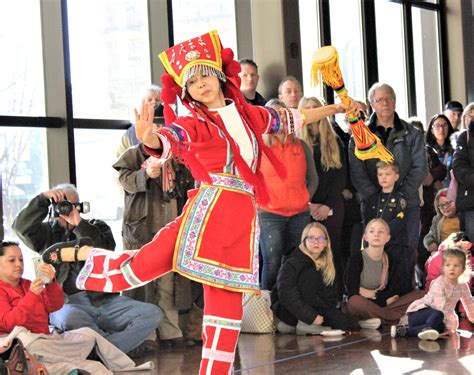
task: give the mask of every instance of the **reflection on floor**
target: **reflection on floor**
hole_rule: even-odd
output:
[[[251,334],[241,334],[236,355],[235,373],[244,375],[311,374],[352,374],[356,375],[389,374],[452,374],[461,375],[474,374],[474,349],[470,345],[474,340],[471,336],[472,326],[468,323],[461,326],[465,331],[451,337],[434,341],[422,341],[417,338],[391,338],[387,330],[378,331],[367,330],[340,337],[303,336],[274,334],[255,335]],[[146,358],[155,362],[154,374],[176,375],[198,374],[201,347],[195,347],[190,349],[161,351],[155,358]],[[143,372],[122,373],[120,374],[135,375],[146,374]]]

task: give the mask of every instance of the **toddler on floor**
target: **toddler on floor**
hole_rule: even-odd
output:
[[[391,326],[391,337],[417,336],[423,340],[435,340],[441,335],[448,335],[454,333],[458,327],[459,323],[455,310],[457,302],[461,300],[466,312],[468,318],[472,323],[474,320],[474,305],[469,287],[464,279],[463,274],[465,274],[467,258],[465,252],[458,248],[448,248],[443,253],[443,274],[433,281],[427,294],[423,297],[413,302],[407,309],[408,321],[408,326],[403,325]]]

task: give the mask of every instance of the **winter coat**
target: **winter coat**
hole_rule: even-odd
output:
[[[13,223],[12,228],[23,243],[37,253],[41,253],[50,246],[59,242],[69,241],[79,238],[90,237],[94,242],[94,246],[110,250],[115,250],[115,243],[111,229],[104,221],[95,219],[83,220],[71,231],[67,231],[59,225],[58,220],[48,221],[44,221],[48,215],[50,204],[49,199],[45,198],[43,194],[39,194],[30,201],[18,214]],[[58,283],[63,287],[65,294],[70,295],[79,292],[75,285],[75,281],[80,270],[85,262],[66,263],[56,266],[56,275]],[[99,303],[114,294],[98,292],[91,292],[86,292],[93,303]]]
[[[45,286],[44,290],[38,295],[30,291],[31,280],[21,279],[17,288],[8,283],[0,281],[0,335],[4,334],[8,334],[17,326],[22,326],[35,333],[40,333],[49,334],[49,328],[48,324],[49,318],[49,313],[59,310],[64,305],[64,297],[62,289],[55,280]]]
[[[307,255],[297,248],[281,267],[278,276],[276,286],[272,292],[272,309],[282,320],[291,325],[296,325],[298,320],[302,321],[307,324],[312,324],[318,315],[323,315],[324,310],[331,308],[335,308],[338,301],[338,293],[336,280],[332,285],[328,286],[324,284],[322,271],[316,269],[314,261]]]
[[[400,177],[397,185],[407,201],[407,207],[417,207],[421,204],[418,190],[424,179],[427,173],[427,164],[423,136],[419,130],[399,118],[395,112],[394,126],[386,142],[385,147],[391,151],[400,168]],[[380,189],[377,178],[377,170],[376,165],[379,159],[360,160],[355,155],[355,144],[352,137],[350,144],[349,159],[351,176],[353,183],[363,200],[366,200]],[[375,134],[381,139],[383,139],[376,129],[376,112],[370,118],[368,126],[371,132]]]
[[[456,205],[458,212],[466,211],[470,211],[474,210],[474,142],[472,138],[474,137],[474,128],[473,130],[465,131],[460,134],[458,138],[456,150],[454,156],[453,168],[454,174],[459,185],[457,190]]]
[[[170,216],[171,207],[169,197],[163,193],[162,184],[162,174],[157,178],[150,178],[142,164],[151,156],[145,152],[143,144],[139,144],[125,151],[113,166],[119,173],[119,180],[124,190],[124,213],[122,229],[124,248],[129,250],[138,249],[150,241],[158,231],[175,218]],[[180,213],[187,197],[187,191],[195,186],[191,175],[184,166],[173,162],[173,168],[175,172],[175,193],[173,197],[177,200],[178,215]]]

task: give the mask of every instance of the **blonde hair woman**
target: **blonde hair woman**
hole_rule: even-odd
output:
[[[298,136],[306,142],[312,149],[319,180],[317,189],[310,201],[310,213],[313,219],[322,223],[326,226],[331,238],[337,277],[339,286],[339,297],[342,298],[342,276],[344,265],[341,248],[341,233],[344,217],[344,204],[342,193],[346,186],[346,164],[343,143],[335,133],[328,116],[315,122],[307,124],[306,129],[299,130]],[[323,107],[322,101],[314,97],[303,97],[300,102],[299,109],[318,108]]]
[[[272,300],[276,301],[272,307],[279,320],[277,327],[283,333],[297,332],[303,334],[317,334],[330,327],[345,330],[353,328],[357,325],[346,315],[336,308],[339,301],[336,274],[331,247],[331,243],[328,232],[325,226],[318,222],[314,222],[307,225],[302,233],[301,242],[298,248],[282,266],[278,276],[276,289]]]
[[[274,156],[280,161],[286,172],[285,178],[280,177],[266,156],[262,157],[261,170],[266,182],[270,198],[268,203],[259,205],[259,218],[261,227],[260,242],[260,247],[262,258],[261,281],[261,289],[272,290],[274,286],[284,256],[288,255],[299,244],[302,231],[311,220],[308,209],[308,203],[317,188],[317,174],[310,147],[293,134],[263,134],[263,141],[270,149]],[[285,105],[277,102],[270,106],[267,102],[267,107],[277,110]]]

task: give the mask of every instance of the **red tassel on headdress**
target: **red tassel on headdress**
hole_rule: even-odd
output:
[[[221,53],[223,66],[222,67],[226,77],[231,77],[237,80],[238,86],[240,89],[240,78],[238,74],[241,70],[241,67],[239,63],[235,60],[234,59],[234,55],[232,49],[228,48],[224,48]]]
[[[176,119],[176,115],[174,111],[171,107],[172,104],[175,104],[177,98],[180,94],[181,90],[178,85],[174,82],[173,77],[169,74],[162,74],[161,81],[163,86],[161,94],[161,98],[163,102],[164,106],[164,113],[165,123],[170,124]]]

